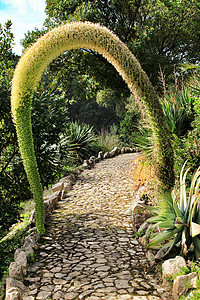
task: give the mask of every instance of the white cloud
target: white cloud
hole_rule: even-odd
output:
[[[13,49],[15,53],[20,55],[22,52],[22,48],[20,44],[20,40],[24,38],[24,34],[29,30],[30,31],[36,27],[40,29],[41,28],[46,16],[44,11],[45,9],[45,0],[0,0],[0,4],[1,3],[6,5],[6,9],[2,10],[0,6],[0,12],[1,16],[0,21],[3,25],[7,20],[11,20],[13,25],[12,28],[12,32],[14,33],[15,41],[15,45]]]

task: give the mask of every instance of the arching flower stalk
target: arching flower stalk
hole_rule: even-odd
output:
[[[44,233],[44,214],[43,193],[35,157],[32,134],[30,110],[33,92],[45,68],[57,57],[63,52],[67,50],[85,48],[94,50],[103,55],[116,69],[126,82],[131,92],[142,100],[147,112],[150,124],[152,128],[154,137],[156,165],[157,174],[163,188],[167,190],[171,188],[174,182],[173,159],[173,153],[167,128],[165,124],[162,109],[157,96],[146,74],[142,69],[138,61],[125,44],[121,42],[119,38],[106,28],[98,25],[87,22],[79,22],[75,23],[71,23],[55,28],[43,36],[31,47],[23,54],[15,70],[12,85],[11,107],[13,117],[16,127],[20,149],[24,164],[33,194],[35,202],[37,230],[40,234]]]

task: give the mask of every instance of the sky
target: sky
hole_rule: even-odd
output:
[[[35,27],[41,29],[44,21],[46,17],[45,12],[45,0],[0,0],[0,22],[2,25],[10,19],[12,23],[12,31],[14,35],[14,40],[15,44],[12,51],[21,56],[22,52],[22,47],[20,44],[20,40],[24,38],[24,34],[34,29]]]

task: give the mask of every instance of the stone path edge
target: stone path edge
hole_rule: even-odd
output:
[[[37,243],[40,239],[40,236],[34,226],[35,224],[35,211],[33,211],[31,219],[31,223],[33,228],[31,234],[26,237],[24,242],[21,248],[16,249],[14,256],[14,262],[11,263],[9,267],[9,276],[6,280],[6,295],[5,300],[9,300],[16,299],[21,300],[23,294],[27,291],[27,287],[24,284],[24,278],[27,273],[28,259],[34,256],[34,251],[38,248]],[[84,160],[83,164],[80,169],[74,170],[74,174],[69,175],[66,177],[60,179],[58,183],[52,186],[54,194],[46,197],[44,197],[45,212],[45,220],[57,206],[59,200],[65,199],[66,193],[70,190],[77,179],[78,175],[80,175],[84,169],[89,169],[93,167],[97,163],[104,159],[113,158],[118,155],[128,153],[133,153],[138,152],[134,149],[129,147],[125,147],[121,148],[116,147],[109,152],[104,153],[101,151],[95,159],[94,155],[87,160]]]

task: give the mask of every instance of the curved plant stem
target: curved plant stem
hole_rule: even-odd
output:
[[[21,153],[29,181],[33,192],[36,205],[36,210],[37,228],[40,234],[44,233],[44,211],[42,195],[42,189],[34,152],[31,127],[30,110],[33,91],[37,84],[44,70],[50,62],[66,50],[85,48],[94,50],[103,55],[116,69],[126,82],[131,92],[141,99],[146,109],[153,132],[155,147],[155,155],[157,175],[164,190],[170,190],[174,183],[173,158],[173,153],[167,128],[165,124],[162,109],[157,96],[146,74],[142,69],[138,61],[125,44],[120,41],[119,38],[107,29],[96,24],[79,22],[77,23],[70,23],[53,29],[42,37],[30,48],[23,54],[15,70],[12,85],[11,107],[14,121],[15,122]]]

